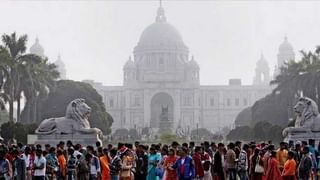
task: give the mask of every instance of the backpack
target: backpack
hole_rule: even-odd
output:
[[[99,162],[97,157],[96,156],[92,157],[94,158],[94,164],[97,169],[99,166]]]
[[[72,156],[70,156],[68,160],[67,165],[68,170],[74,170],[76,167],[77,160],[76,157]]]

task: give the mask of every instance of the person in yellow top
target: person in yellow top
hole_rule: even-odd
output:
[[[285,142],[281,142],[280,144],[280,148],[278,149],[276,154],[276,158],[279,163],[279,168],[281,172],[283,171],[285,162],[287,161],[288,157],[288,152],[286,148],[286,144]]]
[[[294,159],[294,152],[290,151],[288,153],[288,160],[285,162],[284,167],[282,174],[283,180],[295,180],[296,178],[296,165],[297,165],[295,160]]]
[[[122,167],[120,173],[120,180],[131,180],[133,176],[132,172],[131,171],[133,166],[134,160],[134,159],[130,150],[126,147],[120,149],[120,156],[122,160]]]

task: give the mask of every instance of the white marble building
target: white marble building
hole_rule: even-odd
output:
[[[189,58],[189,51],[180,34],[172,25],[168,23],[163,8],[159,7],[155,21],[143,31],[139,41],[133,52],[134,56],[129,58],[123,68],[123,86],[105,86],[100,83],[88,80],[84,82],[92,84],[102,96],[107,110],[115,120],[111,129],[126,128],[138,128],[149,127],[159,129],[161,106],[169,106],[169,119],[173,121],[174,128],[180,127],[192,129],[199,127],[203,127],[215,132],[219,131],[224,127],[232,127],[234,123],[235,118],[240,111],[249,106],[253,105],[255,101],[270,93],[272,89],[269,85],[270,79],[270,70],[267,62],[263,56],[257,61],[256,74],[253,85],[242,85],[240,79],[231,79],[228,85],[216,85],[204,86],[200,85],[199,66],[193,57]],[[279,51],[279,57],[286,59],[285,55],[290,53],[286,52],[289,48],[284,46],[291,46],[285,39],[285,44],[280,50],[285,50],[285,53]]]

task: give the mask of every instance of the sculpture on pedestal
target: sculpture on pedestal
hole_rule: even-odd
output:
[[[169,121],[168,112],[168,106],[164,107],[163,106],[161,107],[162,109],[160,116],[160,121]]]
[[[169,112],[168,105],[165,107],[161,106],[162,110],[161,108],[160,120],[159,129],[160,127],[160,132],[162,132],[166,131],[171,130],[172,126],[172,122],[169,118]]]
[[[294,135],[298,135],[301,137],[304,135],[308,135],[316,133],[320,133],[320,117],[318,107],[315,101],[307,97],[301,97],[297,103],[294,107],[294,110],[297,115],[294,127],[288,127],[283,130],[283,136],[286,137]]]
[[[67,107],[66,111],[66,115],[64,117],[52,118],[47,119],[43,120],[39,126],[35,131],[36,134],[41,135],[62,134],[62,135],[75,134],[89,134],[93,135],[94,134],[98,135],[98,137],[102,139],[103,135],[102,131],[100,129],[96,128],[91,128],[90,125],[88,118],[89,118],[91,112],[91,108],[86,104],[84,99],[76,99],[72,101],[71,101]]]

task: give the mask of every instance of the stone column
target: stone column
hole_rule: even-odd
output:
[[[143,115],[144,113],[143,125],[141,126],[146,127],[144,126],[150,127],[151,113],[151,103],[150,90],[146,89],[144,89],[144,102]]]
[[[199,90],[197,89],[195,89],[193,95],[193,110],[194,108],[193,116],[193,120],[194,124],[192,125],[197,124],[199,124],[201,128],[202,126],[202,125],[199,119],[199,106],[200,108],[199,103]]]
[[[130,108],[131,104],[130,99],[130,90],[126,89],[125,92],[125,124],[122,120],[121,125],[121,127],[129,128],[131,119],[130,118]]]
[[[225,109],[224,99],[223,90],[221,90],[219,91],[218,102],[218,118],[217,123],[218,129],[222,130],[221,129],[222,127],[221,125],[221,121],[224,121],[224,107]]]
[[[181,95],[181,91],[180,89],[175,89],[173,95],[175,96],[173,97],[174,103],[174,126],[173,130],[175,131],[176,127],[177,129],[178,124],[181,119],[181,103],[180,105],[181,98],[180,100]]]

